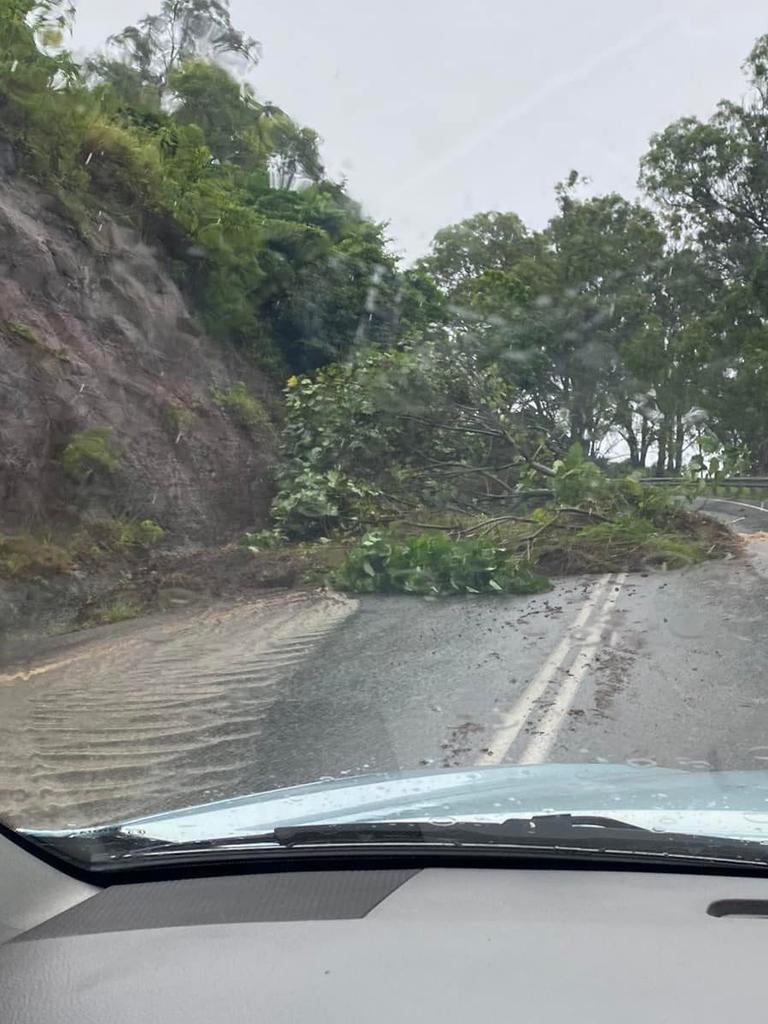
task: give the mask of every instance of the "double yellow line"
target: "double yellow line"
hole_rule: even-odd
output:
[[[497,765],[504,762],[527,721],[535,725],[536,731],[516,761],[520,763],[541,763],[547,759],[563,721],[574,700],[579,687],[602,640],[626,577],[626,573],[603,575],[555,650],[549,655],[516,703],[504,716],[487,743],[487,751],[475,763],[481,766]],[[573,654],[573,659],[567,672],[554,692],[553,700],[543,717],[534,723],[537,703],[543,698],[565,664]],[[593,623],[585,636],[583,632],[591,618]]]

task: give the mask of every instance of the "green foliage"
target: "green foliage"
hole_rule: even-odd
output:
[[[573,572],[609,571],[613,569],[639,569],[659,566],[668,569],[685,568],[708,557],[709,542],[705,545],[699,538],[677,531],[659,529],[652,520],[629,514],[621,514],[613,521],[586,527],[573,535],[566,550],[561,550],[561,557],[568,559],[567,570]]]
[[[664,235],[651,212],[614,194],[583,199],[577,195],[578,176],[557,188],[558,213],[543,231],[531,234],[514,214],[482,214],[437,233],[429,256],[420,264],[434,275],[455,310],[453,330],[463,346],[474,352],[479,361],[495,364],[507,382],[518,391],[520,406],[529,418],[538,420],[563,447],[577,442],[590,456],[597,456],[602,439],[612,429],[624,434],[635,466],[647,455],[649,436],[637,437],[643,419],[634,412],[634,395],[656,384],[652,374],[663,369],[643,364],[637,352],[644,352],[661,334],[653,292],[664,253]]]
[[[443,534],[421,534],[402,540],[378,531],[366,533],[349,554],[344,566],[333,578],[333,582],[342,589],[360,593],[393,592],[427,595],[523,593],[535,593],[549,588],[549,582],[532,571],[530,565],[504,549],[477,538],[453,540]]]
[[[286,420],[283,435],[283,462],[278,475],[279,490],[272,512],[282,525],[299,502],[302,519],[293,519],[288,530],[294,537],[303,528],[308,536],[327,531],[329,523],[371,521],[377,506],[441,508],[458,502],[470,506],[486,501],[489,489],[513,491],[529,467],[527,452],[539,449],[539,459],[551,459],[546,440],[513,410],[514,395],[493,367],[480,368],[474,358],[447,340],[384,351],[374,348],[361,349],[344,364],[332,364],[313,376],[292,377],[286,388]],[[498,462],[500,475],[492,471]]]
[[[504,273],[515,267],[522,258],[534,255],[537,247],[536,241],[517,214],[492,211],[477,214],[458,224],[441,229],[434,237],[429,255],[421,261],[421,265],[456,302],[466,297],[466,285],[487,273]]]
[[[112,556],[144,552],[160,543],[165,536],[165,529],[152,519],[135,520],[119,516],[104,515],[87,519],[71,534],[56,541],[27,534],[8,537],[0,535],[0,578],[27,579],[69,571],[80,561],[99,563]]]
[[[28,578],[65,573],[80,561],[99,563],[109,556],[141,552],[157,545],[164,538],[164,530],[153,520],[138,521],[114,516],[99,516],[83,522],[74,533],[55,542],[49,538],[24,534],[16,536],[0,536],[0,577],[14,578]]]
[[[42,180],[65,182],[70,185],[82,184],[84,177],[79,166],[77,146],[78,131],[84,116],[85,102],[77,109],[77,68],[61,45],[71,23],[71,5],[50,0],[5,0],[0,6],[0,132],[14,147],[28,173]]]
[[[78,479],[85,479],[97,471],[111,473],[119,466],[119,454],[112,437],[112,430],[108,427],[95,427],[71,435],[60,457],[60,463],[67,473]]]
[[[694,372],[687,366],[685,374],[695,390],[695,400],[705,410],[707,427],[724,450],[745,449],[749,454],[749,470],[764,473],[768,467],[768,349],[764,327],[768,308],[765,245],[768,220],[765,203],[768,175],[765,140],[768,129],[768,35],[759,37],[744,66],[749,86],[741,102],[721,101],[707,121],[692,117],[681,118],[653,137],[650,148],[642,162],[642,184],[663,213],[670,233],[688,260],[691,284],[685,295],[684,315],[689,327],[689,347],[695,346]],[[695,336],[689,325],[698,325]]]
[[[248,549],[253,552],[277,548],[285,544],[287,537],[278,530],[272,529],[266,529],[247,533],[239,541],[240,546]]]
[[[136,525],[134,533],[135,539],[135,543],[147,547],[156,545],[161,541],[164,535],[164,530],[155,521],[148,519],[139,521]]]
[[[32,328],[25,324],[11,321],[5,323],[6,330],[10,332],[17,339],[31,345],[36,346],[40,346],[40,341],[37,335]]]
[[[119,516],[98,516],[90,519],[83,523],[75,535],[70,546],[72,551],[79,556],[99,560],[106,554],[124,554],[134,551],[146,550],[159,544],[163,539],[165,532],[155,521],[148,519],[139,521]]]
[[[160,209],[163,184],[162,156],[152,139],[143,139],[123,126],[97,117],[84,127],[81,146],[92,186],[107,200],[111,199],[128,207],[141,209],[145,215]]]
[[[615,194],[588,196],[575,170],[556,190],[556,214],[544,229],[532,232],[512,211],[486,211],[438,231],[426,258],[404,272],[388,249],[384,226],[366,220],[343,186],[325,177],[317,134],[230,73],[232,58],[253,66],[260,47],[233,25],[226,0],[159,0],[159,9],[111,38],[104,52],[79,67],[63,46],[71,15],[55,0],[7,0],[0,8],[0,136],[10,142],[25,174],[45,183],[86,233],[89,211],[104,209],[135,224],[149,240],[164,244],[206,327],[276,374],[294,373],[286,390],[287,419],[274,513],[280,532],[293,538],[362,529],[404,513],[454,511],[470,517],[508,509],[526,512],[547,501],[613,517],[630,513],[655,524],[674,517],[673,498],[607,479],[596,466],[619,437],[627,447],[630,472],[655,459],[657,473],[681,475],[693,441],[700,451],[691,475],[717,483],[725,472],[768,471],[768,255],[768,160],[768,36],[759,39],[746,64],[750,92],[742,103],[721,102],[710,119],[684,118],[654,137],[641,172],[654,210]],[[70,437],[60,461],[78,479],[117,468],[119,456],[107,431],[97,428]],[[214,401],[247,430],[271,430],[268,412],[241,382],[213,392]],[[162,419],[175,438],[184,426],[186,411],[170,403]],[[33,345],[27,325],[7,324],[4,330]]]
[[[297,123],[276,105],[259,101],[250,85],[239,83],[218,60],[236,58],[247,67],[258,59],[259,45],[234,27],[225,0],[162,0],[160,10],[112,37],[105,52],[78,66],[60,45],[67,18],[59,24],[59,6],[53,2],[9,0],[0,9],[0,136],[10,141],[25,173],[48,185],[86,237],[89,211],[107,211],[127,219],[167,247],[197,299],[206,329],[243,349],[269,371],[310,370],[347,352],[356,341],[380,342],[405,333],[426,314],[429,289],[413,275],[399,273],[387,249],[382,226],[367,222],[342,186],[325,178],[316,132]],[[59,34],[55,52],[42,44],[54,26]]]
[[[290,485],[282,488],[272,504],[272,516],[279,530],[292,538],[316,537],[340,529],[356,529],[365,518],[374,516],[380,492],[367,484],[353,479],[340,470],[332,468],[320,471],[305,467],[290,476]]]
[[[225,411],[242,426],[248,429],[257,429],[266,430],[271,428],[271,423],[266,409],[263,403],[249,392],[244,382],[237,382],[225,390],[215,387],[211,390],[214,402]]]
[[[131,619],[140,615],[143,610],[139,602],[133,598],[120,596],[111,600],[97,605],[88,611],[87,618],[88,625],[108,625]]]
[[[566,505],[577,505],[587,502],[600,502],[605,500],[611,488],[611,482],[596,464],[587,460],[580,444],[575,443],[569,449],[564,459],[555,461],[552,467],[555,473],[552,482],[553,495],[559,503]]]
[[[114,62],[132,68],[141,83],[156,90],[158,104],[168,84],[169,77],[177,66],[188,60],[211,59],[223,54],[239,57],[250,65],[257,62],[260,50],[259,44],[236,29],[231,23],[228,0],[162,0],[159,13],[143,17],[136,26],[129,26],[109,39],[110,47],[115,56]],[[111,63],[108,58],[104,62],[107,66]]]
[[[18,536],[0,536],[0,577],[15,579],[31,578],[66,572],[72,568],[72,560],[69,550],[46,539],[41,539],[25,534]]]
[[[174,401],[168,401],[162,404],[161,413],[163,423],[171,435],[175,438],[183,431],[189,428],[194,418],[193,412]]]
[[[231,163],[241,167],[257,169],[263,166],[269,154],[269,141],[265,134],[268,122],[262,119],[263,109],[247,85],[241,85],[222,67],[208,61],[188,59],[171,71],[168,84],[176,100],[173,119],[180,124],[195,125],[201,130],[207,146],[216,160]]]

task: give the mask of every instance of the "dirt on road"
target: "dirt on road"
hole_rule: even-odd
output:
[[[221,603],[202,609],[185,609],[47,640],[35,655],[0,665],[0,818],[12,825],[41,828],[66,828],[151,813],[241,793],[253,759],[258,759],[261,719],[281,682],[357,607],[355,601],[331,593],[307,592],[268,595],[239,603]]]

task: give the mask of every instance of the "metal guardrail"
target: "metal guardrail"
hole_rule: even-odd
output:
[[[704,484],[710,483],[713,488],[730,487],[741,489],[749,488],[754,489],[768,489],[768,478],[762,477],[745,477],[741,478],[725,478],[715,481],[700,480]],[[677,486],[688,481],[678,477],[657,477],[655,478],[640,478],[639,483],[655,486]]]

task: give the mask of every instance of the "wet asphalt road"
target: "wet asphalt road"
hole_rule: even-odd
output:
[[[652,763],[670,767],[757,768],[768,767],[768,542],[754,541],[744,561],[708,564],[683,572],[610,578],[586,623],[575,622],[586,602],[599,588],[600,580],[562,580],[551,593],[538,597],[423,603],[417,612],[409,599],[365,599],[357,613],[345,621],[312,660],[295,674],[272,709],[266,741],[270,764],[280,765],[283,779],[291,783],[324,776],[425,765],[445,767],[487,763],[547,761],[573,762],[596,761]],[[565,639],[567,648],[562,662],[549,660]],[[543,684],[526,703],[526,692],[537,679]],[[301,737],[298,757],[285,756],[285,749],[293,749]]]
[[[33,827],[84,825],[319,779],[387,770],[517,762],[634,762],[693,768],[765,768],[768,764],[768,532],[768,512],[712,502],[708,507],[747,534],[744,557],[677,572],[565,579],[543,596],[442,600],[372,597],[355,602],[316,596],[275,596],[239,605],[159,616],[46,642],[45,648],[0,666],[0,816]]]

